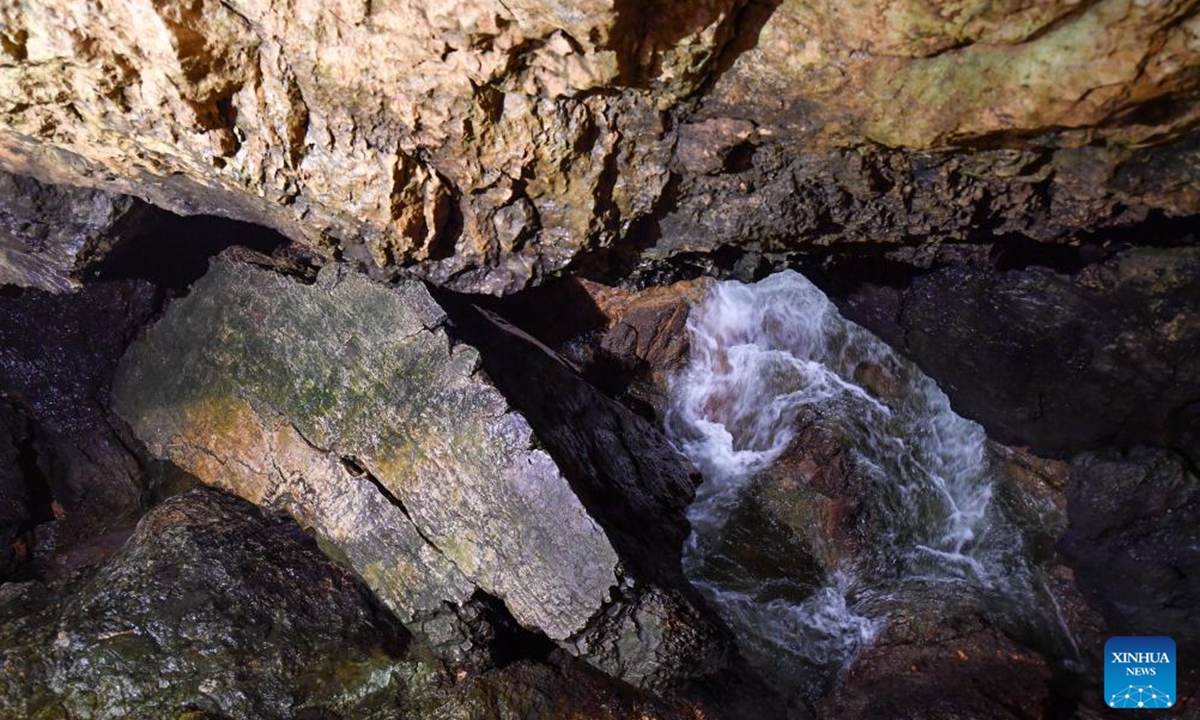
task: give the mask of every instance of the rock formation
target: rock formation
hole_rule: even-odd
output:
[[[529,398],[539,435],[480,372],[479,352],[447,335],[445,314],[419,282],[387,287],[331,264],[312,283],[228,259],[219,262],[126,353],[115,387],[115,407],[154,454],[256,504],[288,512],[355,570],[403,622],[448,656],[463,661],[473,640],[463,626],[466,605],[480,593],[498,600],[519,625],[545,635],[619,678],[664,691],[721,669],[729,662],[722,630],[684,580],[678,565],[692,485],[682,461],[645,421],[614,405],[590,410],[605,424],[602,444],[589,448],[584,440],[597,432],[586,420],[556,418],[558,435],[539,413],[552,406],[550,399]],[[549,385],[544,368],[541,387],[584,393],[571,414],[608,401],[570,374]],[[582,435],[565,438],[560,431],[574,427]],[[512,383],[493,369],[488,375]]]
[[[455,680],[435,663],[423,659],[412,638],[349,571],[327,560],[295,524],[269,520],[249,504],[214,491],[199,490],[168,500],[146,516],[120,554],[94,577],[54,589],[36,582],[7,584],[0,593],[0,669],[0,711],[7,717],[114,719],[119,718],[231,718],[353,717],[366,719],[443,717],[468,718],[508,712],[526,718],[558,718],[565,710],[587,718],[678,718],[680,713],[610,682],[565,657],[556,661],[557,669],[520,659],[488,674]],[[61,593],[57,604],[46,604],[46,596]]]
[[[1091,603],[1107,617],[1114,629],[1126,634],[1165,634],[1174,638],[1180,647],[1192,648],[1200,646],[1195,617],[1200,589],[1197,580],[1196,540],[1200,508],[1200,482],[1193,469],[1178,454],[1141,447],[1125,453],[1110,451],[1080,455],[1073,463],[1067,495],[1071,526],[1062,541],[1062,549],[1078,569],[1080,585]]]
[[[861,0],[580,0],[162,1],[24,0],[0,6],[0,685],[0,716],[48,718],[691,718],[1059,717],[1096,715],[1099,649],[1113,633],[1167,633],[1194,651],[1196,470],[1200,460],[1200,253],[1200,3],[1195,0]],[[699,476],[663,435],[671,378],[688,363],[688,314],[720,278],[748,280],[800,268],[853,320],[870,329],[938,382],[956,411],[986,428],[998,502],[1020,527],[1022,552],[1039,570],[1035,593],[1058,598],[1053,628],[1007,626],[966,601],[909,608],[823,686],[783,687],[738,650],[739,632],[686,578],[681,560]],[[764,594],[804,595],[875,541],[879,495],[841,429],[801,415],[791,445],[747,486],[719,554],[754,572]],[[904,378],[868,361],[841,375],[885,406]],[[1184,714],[1195,712],[1200,675],[1183,675]]]
[[[723,249],[783,255],[831,242],[924,245],[1001,233],[1068,242],[1075,230],[1130,226],[1155,215],[1196,215],[1195,139],[1187,132],[1197,117],[1197,25],[1194,2],[1113,0],[1036,5],[879,0],[847,10],[839,3],[754,0],[558,5],[540,0],[434,3],[409,0],[361,5],[205,1],[186,5],[125,0],[101,8],[91,0],[39,0],[5,8],[0,81],[0,167],[49,180],[132,194],[185,214],[204,212],[255,222],[389,276],[404,268],[459,289],[503,294],[569,268],[596,271],[639,259],[687,261]]]
[[[1129,444],[1148,442],[1177,448],[1197,458],[1194,433],[1200,395],[1200,314],[1194,280],[1200,268],[1200,252],[1191,247],[1159,249],[1132,248],[1068,274],[1037,266],[1004,270],[949,266],[917,277],[901,291],[878,285],[861,288],[845,301],[849,313],[915,359],[942,384],[961,413],[979,420],[1002,442],[1029,446],[1043,453],[1066,456],[1110,442]]]
[[[145,481],[140,459],[130,446],[133,442],[124,423],[112,412],[107,397],[118,360],[137,327],[149,319],[158,306],[154,287],[146,283],[132,280],[91,284],[75,293],[57,294],[35,289],[0,298],[0,408],[4,440],[16,462],[6,464],[3,519],[0,528],[0,559],[7,555],[6,535],[16,531],[22,559],[45,563],[77,542],[132,524],[140,514]],[[12,509],[24,504],[14,517]]]

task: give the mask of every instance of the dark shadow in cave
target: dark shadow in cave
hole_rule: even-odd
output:
[[[88,270],[84,282],[130,279],[134,278],[148,280],[167,289],[173,294],[179,294],[207,272],[209,260],[229,247],[240,246],[268,255],[289,244],[288,238],[268,227],[211,215],[180,216],[164,211],[156,213]]]

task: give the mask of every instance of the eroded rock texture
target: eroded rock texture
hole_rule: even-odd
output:
[[[724,693],[743,679],[729,680],[740,660],[733,656],[731,635],[708,609],[681,572],[682,546],[691,529],[686,516],[699,477],[663,436],[645,420],[584,382],[567,362],[532,337],[487,312],[461,302],[452,303],[455,332],[481,350],[484,370],[526,418],[573,488],[622,557],[621,584],[612,601],[585,630],[572,637],[574,651],[615,676],[661,690],[675,689],[684,680],[698,680]]]
[[[1139,447],[1124,453],[1111,450],[1081,455],[1073,461],[1067,493],[1070,527],[1060,545],[1077,570],[1077,578],[1089,601],[1106,616],[1114,630],[1128,634],[1167,634],[1183,647],[1200,647],[1196,616],[1200,594],[1200,559],[1195,550],[1200,539],[1200,478],[1182,457],[1168,451]]]
[[[136,198],[93,190],[63,186],[47,186],[27,177],[0,173],[0,284],[9,284],[60,292],[79,287],[82,267],[99,259],[157,212]]]
[[[141,512],[146,477],[127,428],[109,406],[108,395],[118,361],[137,328],[149,319],[158,306],[155,288],[141,281],[95,283],[72,293],[55,294],[33,288],[0,297],[0,437],[0,447],[8,445],[15,462],[6,463],[0,526],[0,571],[5,553],[4,528],[23,526],[20,550],[12,557],[44,562],[78,542],[133,523]]]
[[[503,294],[570,267],[605,273],[735,247],[776,254],[833,242],[922,244],[998,232],[1066,241],[1077,228],[1128,225],[1154,214],[1197,214],[1195,119],[1200,26],[1191,0],[1022,3],[886,0],[856,4],[767,0],[555,3],[544,1],[322,3],[308,0],[175,3],[29,0],[4,7],[0,64],[0,168],[133,194],[182,213],[209,212],[261,223],[387,275],[404,268],[459,289]]]

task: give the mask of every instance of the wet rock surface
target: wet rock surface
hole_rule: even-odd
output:
[[[35,0],[0,7],[0,416],[0,583],[0,696],[0,716],[55,718],[615,717],[1093,717],[1102,640],[1112,633],[1173,634],[1183,649],[1195,646],[1195,469],[1200,460],[1200,258],[1194,246],[1200,207],[1200,22],[1191,0],[1018,3],[880,0],[848,4],[766,0],[550,3],[543,0],[378,3]],[[1022,526],[1022,556],[1039,566],[1039,593],[1057,598],[1052,628],[1000,622],[969,599],[916,594],[932,608],[899,614],[815,700],[786,703],[734,651],[729,634],[679,572],[696,480],[659,433],[667,411],[667,381],[688,356],[687,319],[713,276],[747,280],[801,266],[856,319],[917,363],[995,440],[996,503]],[[752,572],[765,599],[803,598],[879,541],[869,469],[837,433],[806,417],[776,463],[750,480],[718,555]],[[210,491],[166,501],[107,565],[147,506],[197,481],[170,459],[208,483],[292,518],[349,572],[323,559],[298,529]],[[868,400],[894,401],[902,377],[872,361],[842,369]],[[127,357],[110,407],[116,358],[167,297],[181,296]],[[447,300],[448,315],[413,276],[450,291],[506,296]],[[274,256],[231,252],[203,279],[207,258],[236,243]],[[527,330],[536,340],[469,306],[477,304]],[[667,707],[629,684],[688,704]]]
[[[709,282],[704,279],[687,280],[637,290],[572,277],[553,280],[535,288],[500,299],[472,296],[472,300],[488,311],[496,313],[567,360],[596,389],[660,427],[667,404],[667,376],[682,369],[688,352],[686,325],[693,305],[702,299]]]
[[[527,419],[576,492],[628,562],[630,571],[645,581],[684,587],[679,558],[689,527],[685,514],[700,478],[657,429],[583,380],[565,360],[530,336],[477,307],[461,305],[453,311],[455,333],[482,351],[482,368]]]
[[[1200,646],[1196,614],[1200,601],[1200,559],[1195,552],[1200,525],[1200,482],[1192,466],[1176,453],[1141,447],[1126,452],[1110,451],[1082,454],[1072,462],[1067,494],[1070,526],[1059,545],[1076,571],[1076,578],[1088,601],[1103,614],[1115,632],[1133,635],[1165,634],[1175,639],[1181,649]]]
[[[336,266],[325,267],[312,283],[224,258],[129,349],[115,387],[116,408],[155,455],[169,459],[207,482],[268,508],[287,512],[316,534],[325,550],[352,566],[395,614],[436,652],[458,663],[477,663],[476,600],[481,593],[497,602],[483,609],[483,625],[514,619],[532,642],[552,640],[614,676],[666,694],[683,693],[693,679],[718,674],[733,661],[727,633],[685,581],[678,565],[693,481],[684,462],[648,423],[599,394],[544,348],[499,326],[478,345],[498,362],[482,364],[477,349],[446,333],[446,315],[420,283],[387,287]],[[491,381],[519,400],[511,407]]]
[[[993,271],[952,265],[917,277],[904,289],[875,286],[857,291],[842,302],[849,316],[881,335],[937,378],[960,412],[981,422],[997,440],[1061,457],[1110,444],[1154,443],[1196,454],[1194,406],[1200,394],[1200,297],[1193,282],[1200,267],[1200,251],[1186,247],[1164,249],[1134,248],[1066,275],[1043,267]]]
[[[950,618],[931,631],[922,631],[915,637],[904,638],[904,627],[896,627],[859,656],[831,696],[820,704],[817,718],[865,718],[898,717],[932,720],[936,718],[1046,718],[1050,698],[1051,670],[1041,655],[1015,642],[975,618]]]
[[[108,395],[117,362],[137,328],[151,317],[160,303],[155,287],[139,280],[93,284],[75,292],[55,294],[33,288],[0,297],[0,400],[17,462],[6,466],[6,486],[25,498],[27,530],[38,528],[25,542],[25,556],[44,565],[56,552],[110,530],[131,524],[139,516],[146,484],[145,472],[127,427],[110,409]]]
[[[699,477],[660,431],[586,382],[565,360],[531,336],[461,298],[447,298],[455,334],[481,350],[484,370],[527,419],[591,515],[603,528],[623,560],[620,585],[612,602],[571,640],[575,652],[610,674],[661,692],[703,698],[721,712],[747,712],[737,704],[750,701],[755,713],[774,715],[774,694],[757,679],[734,649],[732,635],[683,576],[680,558],[690,528],[686,515]]]
[[[268,518],[244,501],[209,490],[197,490],[168,500],[147,515],[121,552],[92,576],[51,588],[36,582],[4,585],[0,593],[0,668],[0,707],[6,716],[49,718],[416,718],[561,717],[564,711],[588,718],[677,718],[682,714],[564,659],[550,664],[523,660],[468,677],[422,657],[410,636],[353,574],[326,559],[297,525]]]

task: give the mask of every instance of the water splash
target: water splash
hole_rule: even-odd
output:
[[[747,654],[777,668],[782,656],[817,667],[841,668],[880,631],[893,608],[946,596],[965,597],[1033,597],[1033,583],[1019,533],[993,503],[994,473],[980,426],[956,415],[935,383],[864,329],[843,319],[822,292],[799,274],[785,271],[752,285],[718,282],[689,318],[690,362],[672,382],[667,428],[676,444],[701,469],[704,479],[689,513],[694,531],[685,549],[685,570],[740,635]],[[813,419],[848,444],[857,471],[870,488],[872,545],[829,571],[805,599],[766,599],[740,579],[731,583],[729,568],[740,560],[721,555],[721,538],[733,529],[730,521],[752,480],[778,460],[796,437],[798,425]],[[863,372],[882,378],[870,392]]]

